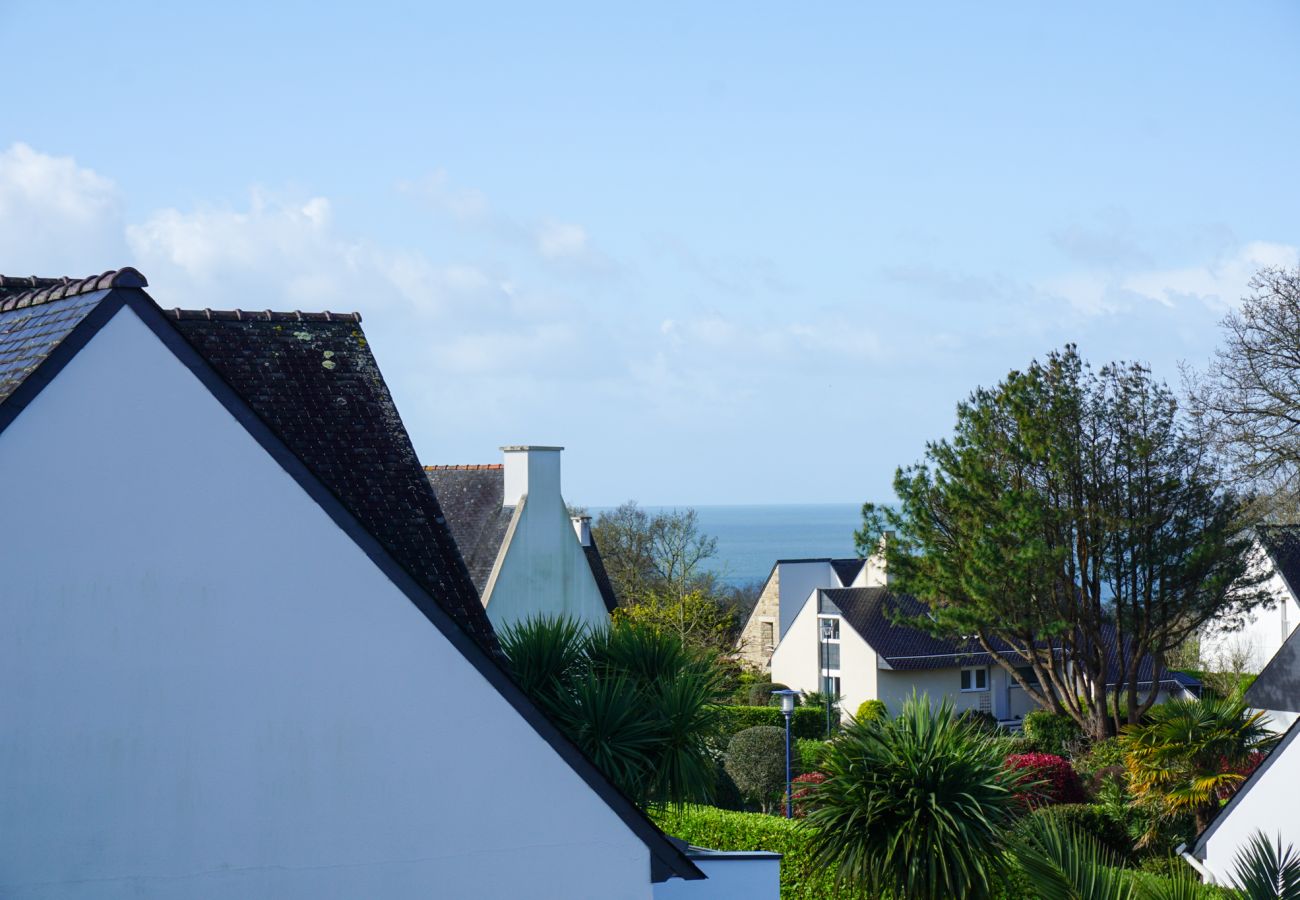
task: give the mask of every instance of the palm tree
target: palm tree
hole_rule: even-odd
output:
[[[527,620],[505,630],[499,637],[515,679],[542,711],[577,745],[608,778],[639,804],[706,801],[712,797],[716,768],[711,749],[720,722],[716,704],[721,678],[711,657],[685,646],[677,635],[637,622],[619,621],[607,629],[591,631],[569,619],[544,617]]]
[[[1015,776],[1005,770],[998,742],[956,717],[948,699],[932,710],[928,697],[912,695],[896,718],[851,722],[828,749],[821,769],[827,780],[811,789],[808,817],[815,851],[823,862],[835,869],[842,883],[870,892],[920,900],[987,897],[996,876],[1005,868],[1004,834],[1017,812]]]
[[[1266,715],[1259,711],[1251,712],[1240,696],[1227,698],[1210,697],[1200,700],[1177,700],[1154,706],[1143,724],[1127,727],[1120,740],[1125,749],[1130,788],[1136,799],[1168,817],[1189,811],[1194,817],[1198,832],[1205,829],[1218,811],[1221,795],[1236,788],[1246,777],[1239,769],[1256,753],[1272,749],[1279,737],[1268,730]]]

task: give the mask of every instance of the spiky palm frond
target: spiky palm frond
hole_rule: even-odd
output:
[[[1065,826],[1051,817],[1030,816],[1017,832],[1018,839],[1011,850],[1042,900],[1135,900],[1133,885],[1119,867],[1119,862],[1092,837]]]
[[[1245,848],[1240,851],[1235,861],[1233,876],[1242,896],[1242,900],[1300,900],[1300,859],[1293,845],[1289,844],[1283,850],[1280,834],[1275,843],[1262,833],[1257,831],[1251,837]]]

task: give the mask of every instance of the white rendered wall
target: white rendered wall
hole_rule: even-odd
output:
[[[1204,864],[1215,876],[1215,881],[1220,884],[1231,884],[1230,875],[1234,867],[1235,858],[1255,831],[1260,830],[1272,841],[1280,837],[1283,848],[1289,844],[1300,844],[1300,817],[1296,811],[1296,787],[1300,782],[1300,741],[1292,741],[1281,750],[1258,780],[1239,799],[1210,835],[1204,846]]]
[[[609,615],[584,550],[578,538],[560,490],[560,450],[554,449],[506,452],[505,487],[507,501],[513,500],[517,491],[527,490],[516,506],[515,514],[484,593],[487,613],[495,629],[499,630],[536,616],[566,616],[593,627],[607,627]]]
[[[931,702],[936,705],[944,698],[952,699],[955,710],[980,709],[982,697],[992,700],[992,692],[961,692],[960,687],[960,666],[929,670],[901,670],[883,669],[879,671],[879,698],[885,702],[891,714],[897,714],[914,689],[917,695],[927,694]]]
[[[773,682],[787,685],[791,689],[802,691],[820,691],[821,673],[819,667],[816,591],[812,591],[805,598],[805,602],[798,608],[791,624],[772,654],[771,673]],[[782,612],[784,617],[787,606],[783,601]]]
[[[784,639],[795,618],[799,614],[804,602],[815,588],[831,588],[839,586],[839,581],[828,561],[812,561],[808,562],[788,562],[780,564],[779,593],[780,631],[777,637],[778,643]]]
[[[1280,574],[1275,571],[1262,587],[1277,601],[1271,608],[1259,608],[1248,614],[1243,628],[1235,631],[1226,631],[1216,627],[1212,621],[1202,630],[1200,653],[1203,667],[1212,671],[1231,670],[1236,658],[1245,657],[1245,671],[1258,674],[1277,652],[1300,621],[1300,607]]]
[[[653,900],[780,900],[780,857],[776,854],[755,854],[748,856],[735,856],[720,854],[714,858],[707,855],[691,857],[697,866],[706,874],[707,880],[687,881],[676,879],[654,885]]]
[[[650,898],[648,849],[128,310],[122,311],[0,436],[0,533],[0,810],[0,896],[7,898],[409,898],[450,897]]]
[[[877,654],[847,622],[841,620],[840,637],[841,670],[841,711],[846,716],[855,715],[860,705],[866,700],[877,699],[878,685],[878,663]]]

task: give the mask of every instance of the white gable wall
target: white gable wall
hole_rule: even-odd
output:
[[[799,691],[820,691],[822,671],[819,660],[820,636],[817,624],[818,591],[813,590],[801,606],[786,636],[777,647],[772,656],[772,680]],[[877,697],[877,654],[850,626],[841,621],[840,646],[841,710],[847,714],[854,714],[862,702]]]
[[[1255,831],[1262,831],[1271,841],[1280,837],[1282,846],[1300,843],[1300,816],[1296,815],[1296,785],[1300,783],[1300,742],[1293,739],[1276,749],[1256,781],[1245,789],[1213,825],[1208,838],[1198,842],[1197,855],[1203,855],[1204,866],[1214,874],[1216,883],[1233,884],[1230,877],[1238,853],[1243,849]]]
[[[1300,621],[1300,607],[1280,573],[1275,570],[1262,587],[1277,601],[1271,608],[1259,608],[1246,615],[1246,624],[1241,630],[1225,631],[1211,622],[1202,630],[1200,654],[1203,666],[1212,671],[1232,670],[1234,659],[1242,658],[1245,663],[1244,671],[1258,674],[1273,657]]]
[[[779,589],[780,630],[777,637],[778,643],[785,639],[786,634],[810,593],[816,588],[831,588],[841,585],[828,560],[780,562]]]
[[[0,896],[55,898],[173,897],[386,898],[468,897],[649,898],[651,892],[648,849],[130,311],[122,310],[0,436],[1,540],[0,728]]]
[[[606,627],[609,615],[584,550],[578,538],[560,491],[560,450],[556,448],[521,450],[507,448],[504,478],[506,503],[517,507],[484,594],[488,617],[498,631],[534,616],[566,616],[593,627]]]

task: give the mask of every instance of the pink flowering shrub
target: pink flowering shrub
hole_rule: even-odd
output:
[[[1081,803],[1086,799],[1082,784],[1078,775],[1067,760],[1057,755],[1042,753],[1013,754],[1007,758],[1005,763],[1008,769],[1020,775],[1020,783],[1026,786],[1023,795],[1026,804],[1030,809],[1060,803]]]

